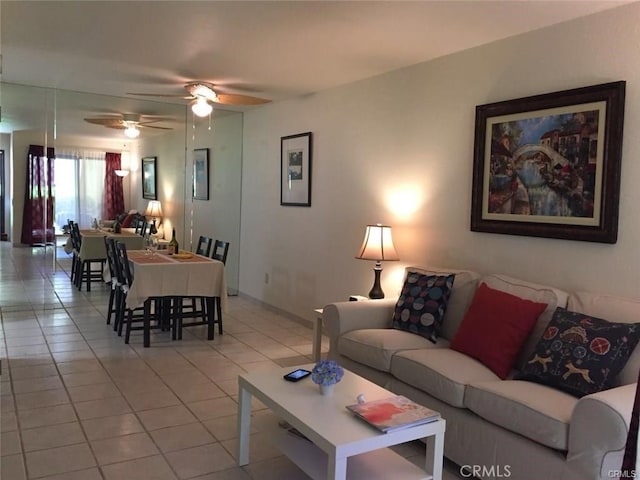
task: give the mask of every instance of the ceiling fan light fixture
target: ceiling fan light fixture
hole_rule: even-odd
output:
[[[133,139],[137,138],[140,134],[140,130],[134,125],[130,125],[125,129],[124,133],[126,137]]]
[[[199,117],[206,117],[212,112],[213,108],[208,102],[206,98],[202,96],[199,96],[194,104],[193,102],[191,109],[194,114]]]

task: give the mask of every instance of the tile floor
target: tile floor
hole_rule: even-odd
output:
[[[311,362],[311,328],[284,317],[243,298],[230,296],[228,313],[224,317],[225,333],[208,342],[202,328],[187,328],[182,341],[171,341],[167,333],[152,334],[151,348],[143,349],[141,332],[135,333],[129,346],[105,324],[108,289],[97,287],[90,293],[77,291],[68,281],[69,258],[59,249],[58,267],[54,270],[51,248],[12,248],[9,242],[0,242],[0,355],[2,359],[0,431],[0,478],[8,480],[38,479],[49,480],[152,480],[187,479],[210,480],[293,480],[309,478],[271,446],[259,427],[273,415],[260,402],[255,402],[250,464],[242,469],[235,464],[237,373]],[[421,465],[425,451],[420,444],[407,444],[396,450]],[[449,465],[444,479],[457,478]]]

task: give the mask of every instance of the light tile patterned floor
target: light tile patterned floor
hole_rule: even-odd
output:
[[[0,334],[1,377],[0,478],[8,480],[39,479],[54,480],[160,480],[187,479],[210,480],[293,480],[309,478],[273,447],[260,431],[260,424],[272,414],[255,401],[250,465],[239,469],[235,463],[237,375],[241,372],[310,363],[312,329],[240,297],[230,297],[229,311],[224,317],[225,333],[208,342],[203,328],[187,328],[182,341],[171,341],[167,333],[152,333],[151,348],[144,349],[140,332],[126,345],[105,322],[108,288],[95,285],[92,292],[78,292],[68,281],[69,258],[59,250],[59,267],[54,271],[51,248],[47,254],[43,248],[12,248],[8,242],[0,242],[0,311],[3,319]],[[406,456],[422,464],[424,451],[418,444],[398,449]],[[445,478],[456,478],[448,471]]]

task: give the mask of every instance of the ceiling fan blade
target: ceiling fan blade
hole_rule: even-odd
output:
[[[140,127],[145,128],[149,128],[167,130],[171,130],[173,129],[169,127],[165,127],[150,125],[143,123],[142,123],[137,125]]]
[[[104,126],[111,128],[124,128],[123,124],[123,120],[120,118],[85,118],[84,120],[89,123]]]
[[[127,95],[128,95],[155,97],[178,98],[191,100],[195,98],[195,97],[191,95],[177,94],[162,94],[142,93],[138,93],[128,92]]]
[[[217,97],[214,101],[219,104],[236,105],[258,105],[272,102],[270,100],[246,95],[236,94],[227,94],[217,93]]]

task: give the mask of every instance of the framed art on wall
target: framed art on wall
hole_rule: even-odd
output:
[[[471,218],[472,231],[610,243],[617,242],[618,214],[625,91],[625,81],[615,82],[477,106],[476,113]]]
[[[142,157],[142,191],[144,199],[157,200],[157,184],[156,161],[157,157]]]
[[[194,149],[193,166],[193,198],[197,200],[209,200],[209,148],[202,148],[200,149]]]
[[[312,132],[298,134],[289,136],[281,137],[281,199],[280,204],[284,206],[311,206],[311,177],[312,155]]]

